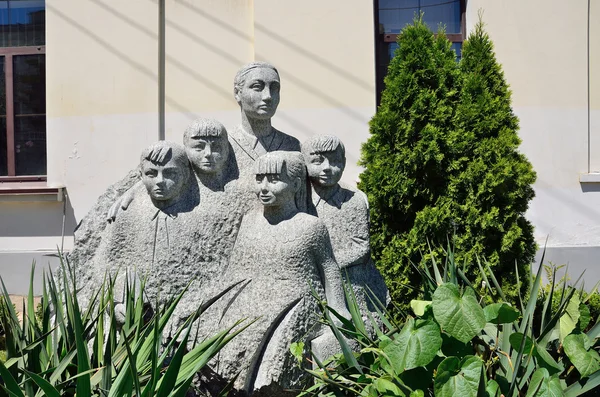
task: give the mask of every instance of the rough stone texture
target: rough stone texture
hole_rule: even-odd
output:
[[[341,142],[317,153],[304,150],[306,159],[301,154],[298,140],[272,127],[271,120],[279,102],[279,76],[275,68],[265,63],[252,63],[242,68],[234,79],[234,95],[241,108],[241,124],[229,133],[215,120],[200,119],[192,123],[184,133],[183,145],[157,143],[143,153],[140,166],[106,191],[78,227],[75,247],[68,259],[76,266],[79,284],[89,293],[102,282],[105,272],[114,274],[119,270],[139,278],[147,277],[146,300],[153,304],[157,296],[166,299],[175,296],[192,280],[191,286],[176,310],[171,327],[180,324],[204,302],[234,284],[239,283],[212,306],[197,322],[199,339],[212,335],[244,318],[257,321],[229,343],[195,381],[196,389],[214,396],[239,372],[232,395],[283,396],[288,388],[299,388],[310,380],[299,369],[289,350],[290,343],[302,340],[321,358],[337,352],[339,347],[331,332],[317,325],[317,306],[311,294],[311,286],[341,314],[349,317],[344,298],[340,268],[344,269],[355,290],[363,313],[370,309],[364,291],[366,284],[374,290],[381,301],[386,302],[387,290],[369,258],[368,205],[363,193],[338,185],[345,163]],[[334,165],[328,167],[313,161],[316,154]],[[307,170],[314,185],[307,186]],[[171,157],[166,155],[165,145],[172,149]]]
[[[302,147],[312,188],[312,206],[308,209],[326,224],[329,233],[335,257],[344,277],[352,286],[365,323],[370,324],[368,312],[375,312],[372,301],[373,297],[369,297],[368,288],[374,293],[374,297],[385,305],[389,299],[387,288],[381,275],[375,267],[370,255],[369,232],[369,211],[367,197],[361,191],[342,186],[339,184],[346,162],[344,145],[336,136],[324,135],[314,137],[303,143]]]
[[[70,264],[74,267],[75,273],[77,278],[82,280],[87,278],[88,263],[95,255],[102,241],[103,233],[108,224],[106,216],[110,209],[117,199],[134,186],[139,180],[139,170],[136,169],[129,172],[123,179],[108,187],[106,191],[100,196],[92,208],[79,223],[74,232],[74,247],[69,253],[67,257]]]
[[[293,342],[303,340],[308,342],[321,330],[317,327],[318,311],[315,299],[311,295],[311,286],[333,306],[342,313],[346,313],[340,273],[334,258],[330,240],[326,227],[318,218],[300,211],[297,204],[305,202],[306,180],[304,161],[300,153],[286,152],[273,152],[259,158],[255,168],[255,187],[263,208],[251,212],[244,217],[230,260],[222,279],[228,282],[246,281],[232,291],[219,304],[220,325],[224,327],[232,325],[241,318],[259,318],[248,329],[243,332],[220,352],[217,372],[223,377],[230,378],[241,371],[235,386],[250,392],[273,383],[285,388],[296,388],[301,386],[303,376],[289,350],[289,345]]]

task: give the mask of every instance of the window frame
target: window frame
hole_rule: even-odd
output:
[[[38,46],[4,47],[0,47],[0,56],[4,56],[5,71],[6,115],[6,134],[7,176],[0,176],[0,182],[17,182],[40,181],[46,181],[46,175],[16,175],[15,126],[14,97],[13,60],[14,56],[46,54],[46,45]]]
[[[397,41],[398,33],[384,33],[379,31],[379,0],[374,0],[375,42],[375,60],[376,98],[377,106],[379,106],[381,99],[381,93],[385,87],[384,78],[387,73],[382,73],[382,54],[387,54],[388,45]],[[466,38],[466,16],[467,0],[459,0],[461,17],[461,32],[446,34],[447,38],[453,43],[463,43]]]

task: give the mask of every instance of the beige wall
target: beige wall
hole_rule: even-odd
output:
[[[513,93],[513,107],[520,120],[520,135],[523,140],[521,148],[531,161],[537,173],[536,196],[531,205],[528,215],[536,227],[536,237],[542,243],[549,234],[549,246],[600,245],[600,184],[583,184],[579,182],[580,174],[588,172],[588,165],[592,171],[600,171],[600,114],[598,108],[600,101],[600,11],[598,1],[591,1],[590,60],[592,99],[592,117],[591,140],[588,141],[588,67],[587,30],[588,4],[587,0],[540,0],[510,1],[468,0],[467,29],[471,30],[477,20],[478,11],[483,9],[483,20],[494,44],[497,57],[502,66]],[[588,147],[591,155],[588,163]]]
[[[282,83],[281,103],[273,125],[303,140],[315,133],[336,133],[346,142],[348,159],[345,181],[352,182],[358,177],[359,145],[368,138],[368,121],[375,110],[373,2],[360,0],[307,0],[300,2],[277,0],[166,0],[165,111],[166,138],[180,142],[183,129],[194,117],[216,117],[230,128],[240,123],[239,109],[232,95],[232,80],[240,65],[255,60],[271,61],[280,71]],[[51,251],[61,243],[62,221],[66,220],[68,236],[105,188],[136,166],[141,149],[158,138],[159,81],[158,64],[158,0],[47,0],[47,100],[48,184],[67,187],[68,203],[0,203],[0,219],[7,220],[0,226],[0,254],[17,250],[22,259],[28,251]],[[520,118],[522,147],[538,174],[536,196],[528,213],[541,243],[549,233],[551,246],[600,246],[600,184],[580,184],[579,174],[600,170],[600,3],[592,0],[588,50],[588,0],[512,0],[468,0],[467,27],[472,29],[480,9],[507,79],[513,90],[513,108]],[[588,141],[588,103],[590,108],[590,125]],[[591,73],[588,81],[588,54]]]
[[[345,180],[351,184],[357,179],[359,171],[357,165],[360,144],[368,137],[368,121],[375,111],[373,12],[372,3],[357,0],[349,1],[338,0],[325,2],[316,0],[293,2],[271,0],[249,1],[167,0],[166,27],[167,139],[181,142],[181,134],[187,123],[199,116],[218,118],[229,128],[238,124],[240,119],[238,106],[233,98],[233,78],[241,65],[254,60],[271,62],[279,69],[282,83],[281,103],[273,122],[276,127],[303,140],[314,134],[333,133],[343,138],[348,148],[348,164]]]
[[[134,168],[140,151],[158,137],[158,54],[158,15],[156,3],[145,0],[112,1],[108,0],[47,0],[46,20],[47,30],[47,116],[48,184],[66,186],[77,220],[81,218],[107,186],[117,180],[128,169]]]
[[[215,117],[231,128],[240,122],[239,108],[233,97],[233,77],[241,65],[256,60],[271,61],[280,71],[282,82],[282,100],[273,125],[303,140],[315,133],[337,133],[347,142],[349,158],[345,181],[353,182],[358,176],[357,162],[360,143],[369,135],[367,123],[375,110],[373,35],[373,5],[361,0],[286,2],[271,0],[166,0],[165,28],[166,138],[180,143],[185,126],[197,116]],[[47,5],[47,77],[48,183],[53,186],[66,186],[75,220],[79,221],[109,184],[118,180],[137,164],[139,154],[144,147],[158,138],[159,82],[158,58],[159,34],[158,2],[145,0],[48,0]]]

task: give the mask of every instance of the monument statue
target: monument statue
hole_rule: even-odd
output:
[[[370,258],[368,226],[368,204],[364,193],[339,185],[345,164],[344,146],[338,138],[318,136],[308,141],[301,148],[298,140],[272,127],[271,122],[279,104],[280,80],[278,71],[268,63],[256,62],[243,66],[234,78],[234,95],[241,112],[241,124],[229,131],[215,119],[197,119],[184,130],[183,145],[163,141],[152,145],[142,153],[140,166],[107,190],[77,227],[75,247],[68,257],[75,269],[79,285],[85,285],[89,291],[100,285],[106,271],[114,275],[120,270],[146,280],[146,299],[151,305],[158,296],[167,299],[178,294],[191,282],[175,313],[171,325],[181,324],[203,303],[229,287],[235,286],[198,320],[198,338],[209,336],[243,318],[257,319],[252,325],[231,341],[211,364],[212,372],[221,380],[234,380],[240,394],[254,394],[258,389],[277,396],[283,388],[298,387],[303,380],[303,374],[289,351],[290,343],[302,340],[322,357],[338,350],[334,336],[318,323],[317,305],[310,293],[312,288],[343,316],[349,317],[342,286],[343,276],[347,278],[355,290],[363,315],[371,309],[365,291],[367,285],[383,303],[387,300],[386,289]]]
[[[306,206],[306,170],[303,157],[299,152],[275,151],[258,158],[254,168],[254,190],[262,207],[245,215],[228,265],[223,278],[229,282],[248,280],[242,287],[232,291],[224,299],[221,326],[230,326],[241,318],[258,318],[256,322],[243,332],[219,353],[219,372],[227,378],[231,378],[241,371],[235,385],[251,393],[256,389],[275,383],[284,388],[298,386],[301,377],[295,361],[289,350],[289,345],[293,342],[314,337],[319,329],[315,327],[318,317],[316,300],[311,296],[311,287],[326,297],[328,303],[340,313],[350,317],[346,307],[340,271],[336,263],[327,230],[323,222],[316,217],[303,212]]]
[[[141,190],[135,189],[135,197],[127,212],[122,214],[117,221],[105,229],[102,240],[96,253],[87,264],[87,271],[80,273],[79,285],[100,285],[106,273],[116,275],[118,271],[126,269],[141,278],[151,274],[147,281],[146,290],[153,296],[172,296],[185,287],[185,270],[178,274],[173,274],[173,268],[182,270],[180,262],[190,258],[181,256],[184,240],[191,231],[187,226],[190,214],[199,202],[197,184],[191,182],[191,167],[183,146],[171,142],[161,141],[153,144],[142,152],[139,170]],[[117,297],[124,287],[124,280],[117,278]],[[179,276],[167,284],[160,281],[172,276]],[[91,289],[86,288],[83,293],[90,293]]]
[[[258,157],[268,152],[277,151],[300,151],[300,144],[297,139],[278,130],[272,126],[271,120],[277,109],[280,99],[280,78],[277,69],[268,63],[260,62],[253,62],[242,67],[237,73],[234,80],[234,97],[241,109],[241,124],[230,132],[230,138],[241,173],[240,178],[249,190],[251,190],[252,165]]]
[[[338,137],[330,135],[316,135],[302,144],[302,148],[312,189],[312,205],[308,211],[323,221],[329,232],[335,257],[344,277],[352,286],[366,325],[371,323],[367,312],[375,312],[372,299],[376,299],[385,304],[388,300],[387,288],[381,275],[375,267],[370,255],[369,222],[369,212],[367,196],[362,192],[347,186],[341,186],[340,181],[346,164],[345,147]],[[369,297],[369,288],[374,296]]]

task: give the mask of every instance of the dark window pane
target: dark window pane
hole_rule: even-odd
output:
[[[10,30],[9,17],[8,5],[8,1],[0,1],[0,46],[5,47],[10,46],[10,39],[9,34]]]
[[[16,175],[46,175],[46,127],[45,104],[45,55],[41,54],[34,55],[14,56],[13,63],[14,104],[15,116],[15,147]]]
[[[45,102],[45,54],[36,54],[32,55],[14,56],[13,70],[14,98],[14,107],[15,115],[30,114],[45,114],[46,109]]]
[[[5,176],[8,174],[7,159],[7,144],[6,121],[6,106],[5,83],[5,72],[4,68],[5,64],[5,57],[1,55],[0,60],[0,176]]]
[[[397,43],[395,42],[391,43],[389,43],[388,48],[388,52],[389,60],[390,60],[395,56],[395,52],[398,48],[399,47]],[[389,62],[388,63],[389,65]]]
[[[7,151],[6,128],[6,116],[0,116],[0,176],[8,176],[7,159]]]
[[[460,0],[379,0],[379,15],[380,33],[399,33],[407,24],[411,24],[416,14],[423,11],[423,19],[432,31],[437,32],[440,23],[446,26],[446,33],[461,33],[461,17]]]
[[[46,118],[43,114],[42,116],[15,116],[15,148],[16,170],[17,175],[46,175]]]
[[[408,24],[412,23],[415,15],[419,10],[419,0],[379,0],[379,13],[380,33],[399,33]]]
[[[4,56],[0,56],[0,116],[5,116],[6,114],[6,93],[5,72],[5,58]]]
[[[440,24],[445,25],[446,33],[461,33],[461,19],[460,0],[420,0],[421,5],[421,9],[424,13],[423,17],[428,26],[436,33]]]
[[[45,0],[9,0],[7,1],[0,1],[0,46],[6,47],[11,46],[36,46],[45,44]]]

